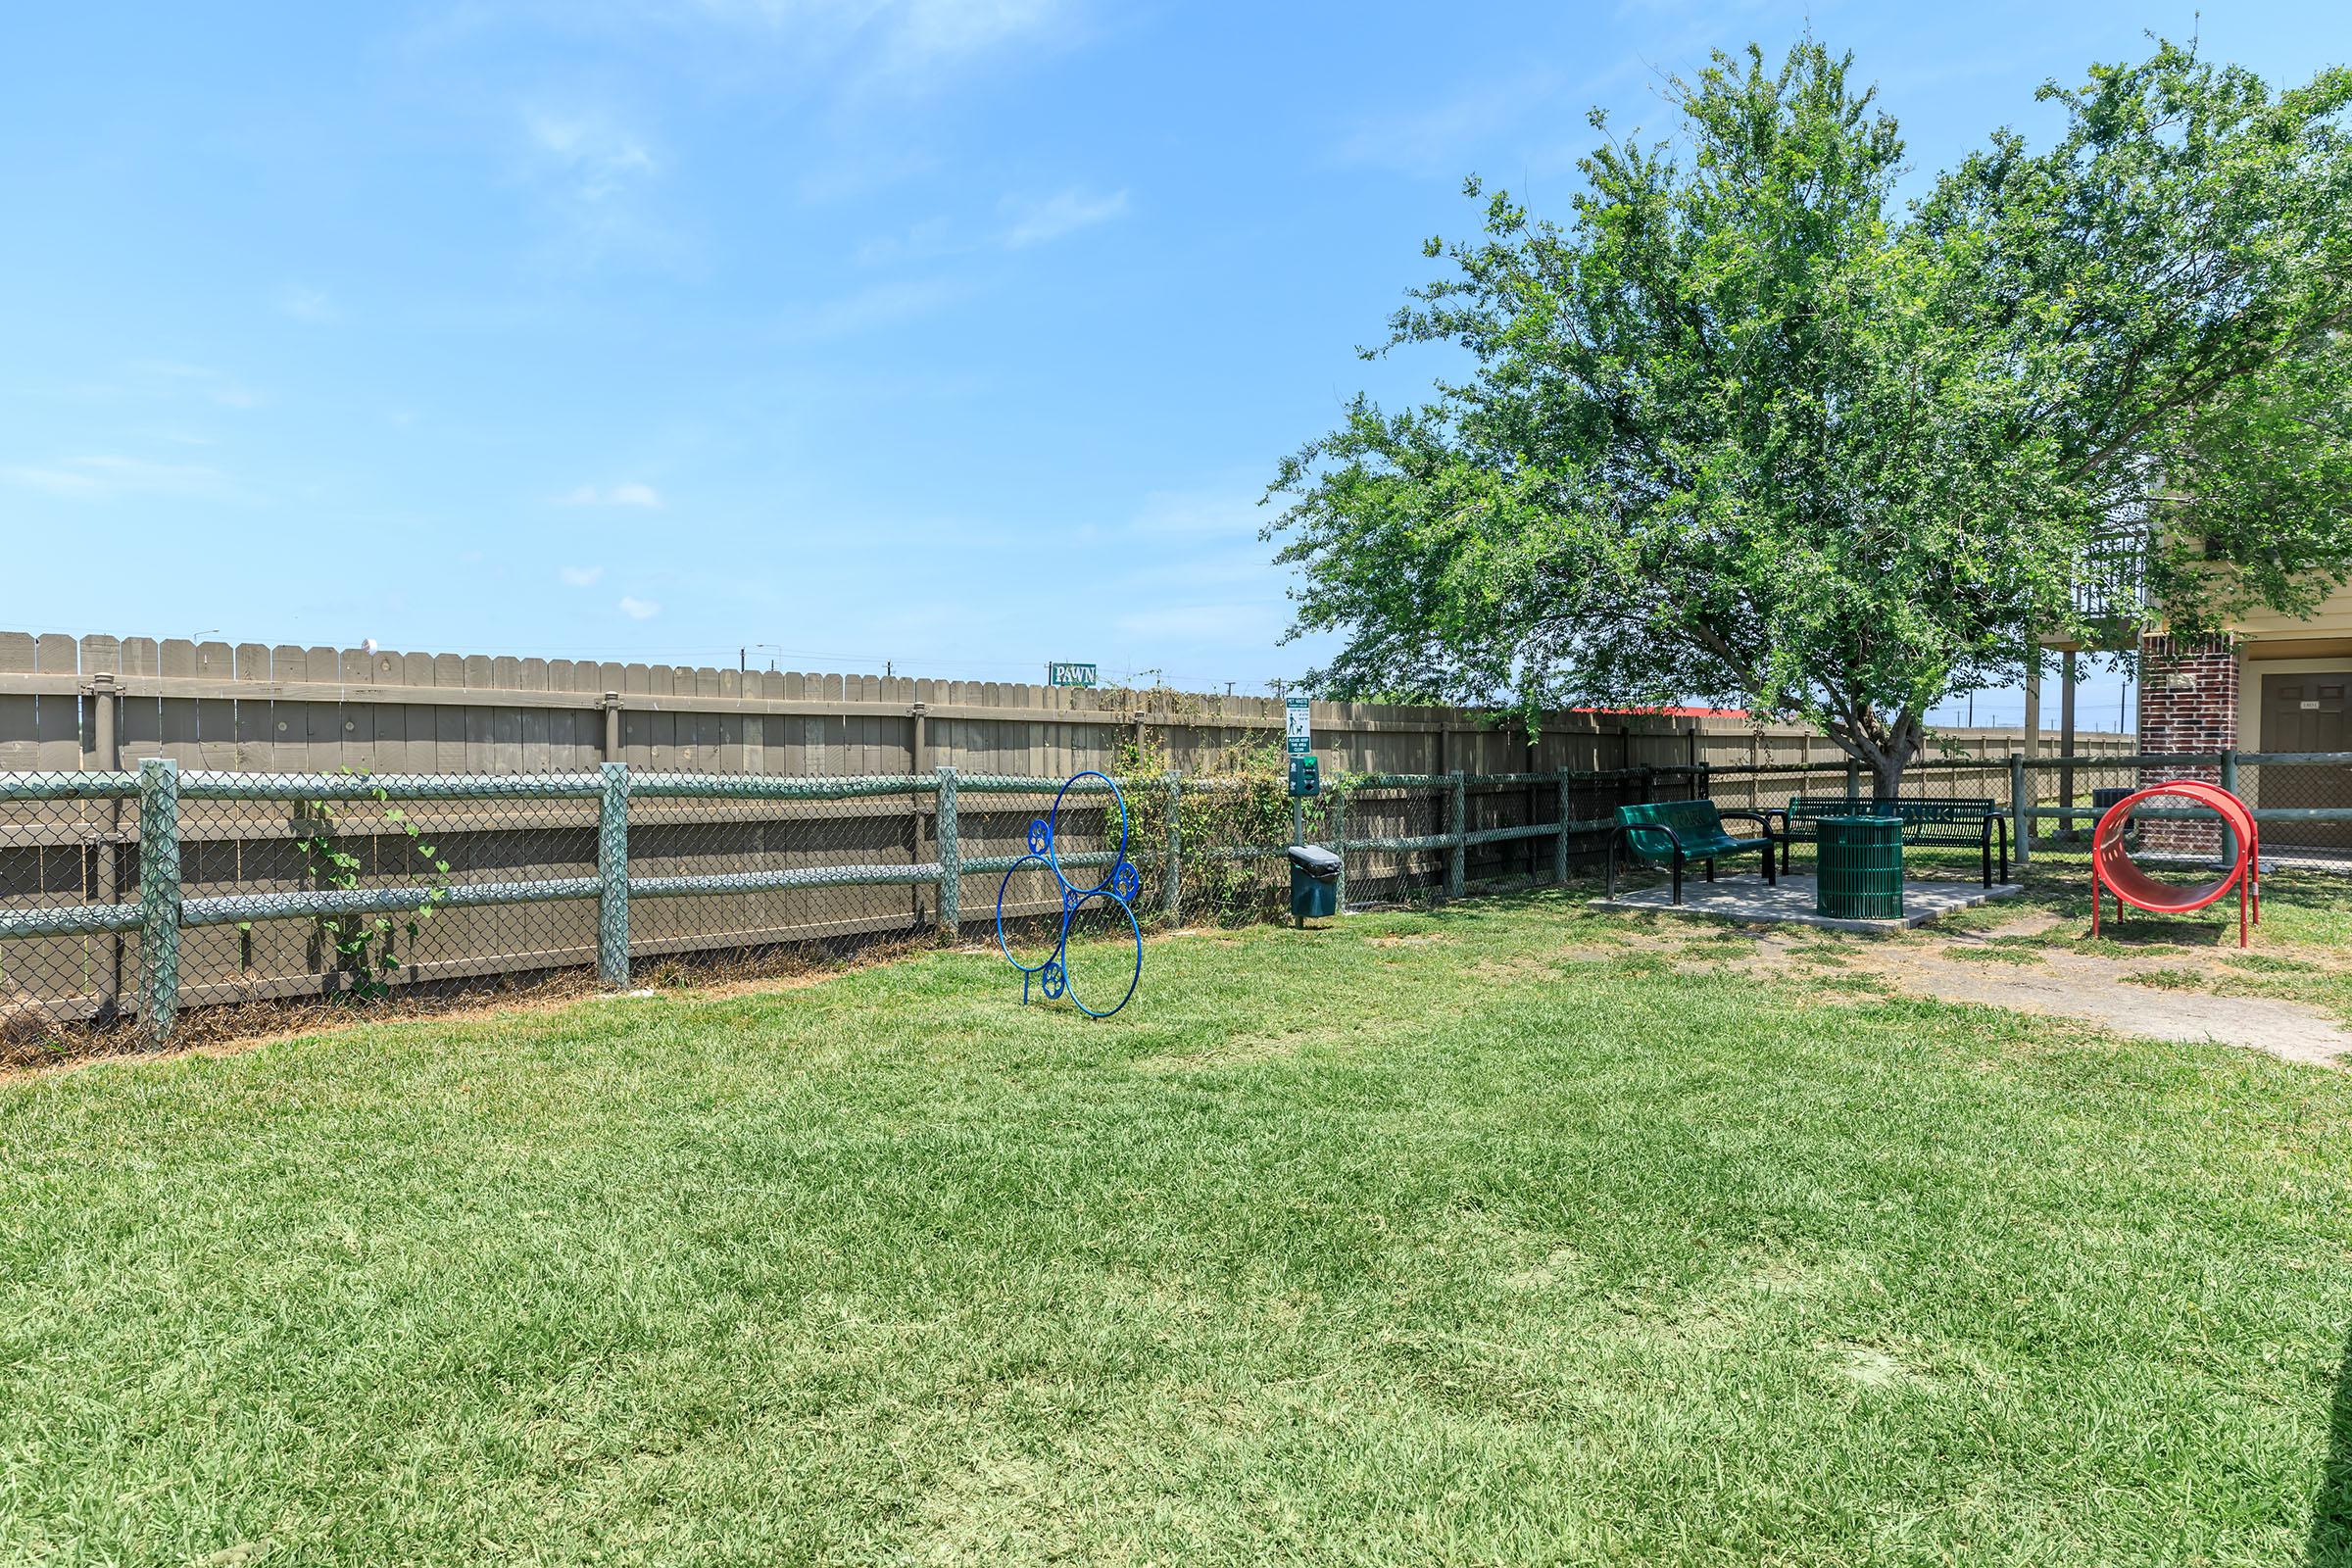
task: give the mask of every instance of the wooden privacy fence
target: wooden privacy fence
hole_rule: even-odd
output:
[[[0,632],[0,770],[117,770],[147,757],[168,758],[186,769],[308,773],[571,773],[618,760],[640,771],[865,776],[926,775],[939,765],[1004,776],[1059,776],[1140,756],[1198,774],[1237,748],[1276,743],[1284,722],[1282,704],[1272,698],[696,667],[609,662]],[[1327,772],[1487,773],[1837,762],[1830,743],[1799,728],[1732,717],[1565,710],[1545,714],[1535,743],[1511,720],[1471,709],[1315,703],[1313,738]],[[2015,732],[1954,731],[1940,740],[1966,754],[2003,758],[2019,747]],[[2129,750],[2129,737],[2082,735],[2080,754]]]
[[[633,961],[674,954],[732,952],[926,931],[952,941],[975,924],[1056,911],[1059,886],[1025,860],[1030,821],[1053,810],[1061,780],[961,773],[803,779],[635,772],[622,763],[547,775],[291,775],[190,770],[155,758],[133,771],[0,774],[0,1011],[46,1023],[135,1017],[161,1038],[183,1005],[334,993],[375,980],[407,987],[593,964],[605,984],[625,984]],[[1638,769],[1531,775],[1363,775],[1319,807],[1313,839],[1343,853],[1343,896],[1354,903],[1461,895],[1472,880],[1506,874],[1559,880],[1597,852],[1617,803],[1688,795],[1701,770]],[[1284,845],[1185,828],[1187,802],[1257,792],[1281,815],[1273,784],[1168,774],[1125,782],[1135,831],[1118,843],[1104,786],[1081,782],[1065,804],[1063,866],[1105,877],[1123,856],[1139,872],[1138,913],[1169,923],[1194,913],[1255,915],[1281,898]],[[355,965],[344,940],[369,930],[380,945]]]

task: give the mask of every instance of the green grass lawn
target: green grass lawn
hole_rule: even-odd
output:
[[[79,1562],[2260,1563],[2351,1561],[2352,1076],[2239,1052],[2124,1042],[2038,1019],[1843,991],[1834,960],[1765,978],[1713,960],[1733,943],[1602,917],[1540,894],[1298,933],[1271,927],[1154,944],[1138,1004],[1104,1025],[1033,1004],[994,954],[941,954],[765,994],[598,1001],[536,1014],[352,1029],[227,1055],[113,1063],[0,1084],[0,1560]]]

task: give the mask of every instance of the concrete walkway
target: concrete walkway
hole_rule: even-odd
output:
[[[1594,909],[1726,919],[1747,923],[1788,924],[1860,933],[1883,933],[1918,926],[1944,914],[2023,891],[2019,884],[1998,884],[1987,890],[1975,881],[1906,881],[1905,913],[1901,919],[1862,920],[1830,918],[1816,913],[1817,877],[1801,873],[1780,877],[1777,886],[1767,886],[1759,874],[1742,872],[1712,883],[1687,875],[1680,906],[1672,904],[1669,884],[1639,890],[1622,889],[1613,897],[1592,901]]]

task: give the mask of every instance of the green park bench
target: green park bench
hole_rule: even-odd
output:
[[[1979,848],[1983,862],[1983,886],[1993,886],[1996,847],[2000,881],[2007,882],[2009,874],[2008,818],[2004,808],[1992,799],[1896,800],[1865,801],[1857,797],[1793,797],[1783,809],[1765,813],[1780,817],[1781,870],[1788,872],[1789,845],[1801,830],[1827,816],[1871,815],[1900,817],[1905,845]]]
[[[1777,883],[1773,851],[1775,832],[1765,815],[1750,811],[1720,812],[1711,800],[1621,806],[1617,809],[1617,823],[1609,839],[1606,889],[1614,896],[1620,848],[1635,861],[1670,868],[1673,904],[1681,904],[1684,867],[1694,862],[1703,863],[1706,880],[1715,881],[1715,859],[1750,851],[1762,851],[1762,870],[1768,886]],[[1726,832],[1724,818],[1754,820],[1761,831],[1761,837],[1736,838]]]

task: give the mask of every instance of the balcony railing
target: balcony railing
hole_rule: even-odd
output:
[[[2093,532],[2088,540],[2074,581],[2074,606],[2079,614],[2092,621],[2136,622],[2146,605],[2146,565],[2150,536],[2144,523],[2114,525]]]

